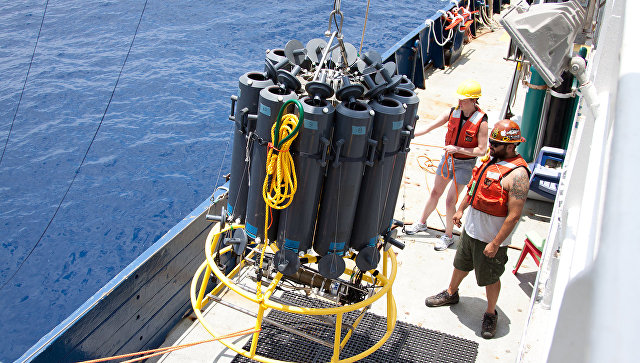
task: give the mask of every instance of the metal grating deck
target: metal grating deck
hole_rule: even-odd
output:
[[[478,343],[465,339],[412,325],[398,320],[394,332],[383,346],[359,362],[475,362],[478,351]],[[257,354],[274,359],[296,362],[329,362],[332,355],[332,349],[266,323],[263,323],[257,348]],[[361,353],[373,345],[383,336],[386,329],[386,318],[371,313],[367,313],[341,353],[342,359]],[[303,331],[331,343],[333,342],[333,327],[320,323],[312,317],[275,311],[271,311],[267,316],[272,319]],[[312,307],[330,307],[328,303],[297,294],[286,292],[281,298],[293,305]],[[254,361],[238,354],[232,362],[236,363],[252,362]],[[350,324],[357,316],[357,311],[345,315],[344,322]],[[249,349],[250,341],[244,347],[245,351]],[[343,329],[342,335],[346,334],[347,329]]]

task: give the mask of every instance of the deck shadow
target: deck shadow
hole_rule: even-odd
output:
[[[534,271],[530,272],[519,272],[515,275],[519,282],[519,286],[528,297],[532,297],[531,296],[533,292],[533,288],[538,271]]]
[[[469,62],[473,53],[477,50],[470,48],[465,49],[467,50],[463,50],[458,59],[455,61],[442,72],[445,74],[450,74],[454,72],[458,67],[465,64]]]
[[[534,220],[546,223],[550,222],[554,204],[548,202],[531,199],[527,199],[523,211],[522,215]]]
[[[482,320],[487,304],[486,300],[476,297],[461,296],[458,304],[449,306],[450,310],[457,316],[460,322],[474,332],[477,336],[481,338]],[[509,334],[511,321],[504,311],[498,305],[496,309],[498,313],[498,324],[495,336],[495,338],[499,338]]]

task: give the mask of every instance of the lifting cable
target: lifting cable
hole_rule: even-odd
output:
[[[304,121],[304,113],[302,103],[297,100],[288,100],[283,104],[271,129],[271,141],[268,145],[268,152],[266,160],[266,173],[263,185],[262,193],[265,205],[264,239],[260,257],[259,268],[261,271],[267,243],[268,230],[274,218],[269,218],[273,209],[285,209],[290,205],[297,189],[297,179],[294,163],[290,151],[290,146],[297,136],[300,126]],[[293,103],[298,108],[299,117],[291,113],[283,114],[286,108]],[[261,279],[257,280],[257,298],[261,300]]]
[[[145,2],[137,25],[127,53],[113,88],[112,92],[102,116],[91,141],[85,152],[82,160],[75,172],[71,181],[61,199],[54,213],[37,241],[33,246],[27,255],[22,261],[14,272],[0,287],[0,291],[14,278],[34,251],[43,238],[53,221],[61,207],[79,172],[84,163],[103,122],[113,98],[118,84],[130,53],[140,26],[148,1],[149,0],[145,0]]]
[[[224,190],[228,191],[228,188],[222,184],[217,184],[218,185],[214,190],[209,199],[209,206],[206,214],[211,214],[211,209],[215,203],[219,200],[220,196],[217,200],[215,197],[216,192],[219,190]],[[220,165],[217,177],[216,178],[216,183],[219,183],[219,181],[224,163],[228,154],[229,144],[229,138],[227,138],[225,149]],[[225,218],[227,216],[221,216]],[[238,197],[237,195],[236,201]],[[244,174],[243,177],[244,179]]]
[[[211,209],[216,201],[215,196],[216,192],[220,189],[226,189],[228,192],[228,188],[224,187],[223,184],[219,184],[219,182],[224,164],[227,156],[230,144],[230,139],[229,136],[226,140],[225,150],[222,158],[215,182],[218,186],[214,188],[214,190],[209,199],[208,214],[211,214]],[[231,137],[233,137],[234,129],[234,123],[231,123]],[[243,173],[242,180],[244,180],[244,172],[246,168],[243,168]],[[236,198],[236,203],[238,198],[240,193],[237,193]],[[226,215],[221,217],[226,218]],[[236,205],[235,201],[233,205]]]
[[[40,26],[31,58],[20,95],[19,99],[9,130],[5,144],[1,155],[0,156],[0,165],[1,165],[11,134],[18,112],[23,96],[25,90],[31,67],[33,62],[37,47],[43,25],[45,18],[46,13],[48,6],[49,0],[47,0],[44,9]]]
[[[368,0],[367,3],[366,12],[365,16],[363,29],[361,38],[361,42],[360,47],[358,53],[358,55],[360,55],[362,51],[365,34],[366,27],[367,23],[368,15],[369,10],[370,0]]]
[[[144,355],[140,357],[125,361],[122,363],[130,362],[134,362],[147,359],[155,356],[162,355],[175,351],[197,345],[229,338],[239,337],[244,335],[253,334],[261,331],[261,329],[251,328],[210,339],[197,342],[184,344],[175,346],[164,347],[155,349],[120,355],[91,360],[83,361],[78,363],[96,363],[132,357],[138,355]]]

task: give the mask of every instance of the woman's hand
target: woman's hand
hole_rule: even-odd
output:
[[[461,148],[457,146],[453,145],[446,145],[444,148],[445,151],[449,153],[457,153],[459,152]]]
[[[429,130],[425,127],[426,128],[416,128],[414,132],[414,137],[422,136],[423,135],[427,134]]]

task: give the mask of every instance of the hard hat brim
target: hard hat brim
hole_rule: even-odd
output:
[[[476,97],[471,97],[464,95],[463,95],[456,93],[456,96],[458,100],[471,99],[478,99],[479,97],[480,96]]]
[[[520,140],[501,140],[493,138],[490,136],[487,138],[491,141],[508,144],[509,143],[522,143],[526,142],[526,139],[523,137],[520,138]]]

